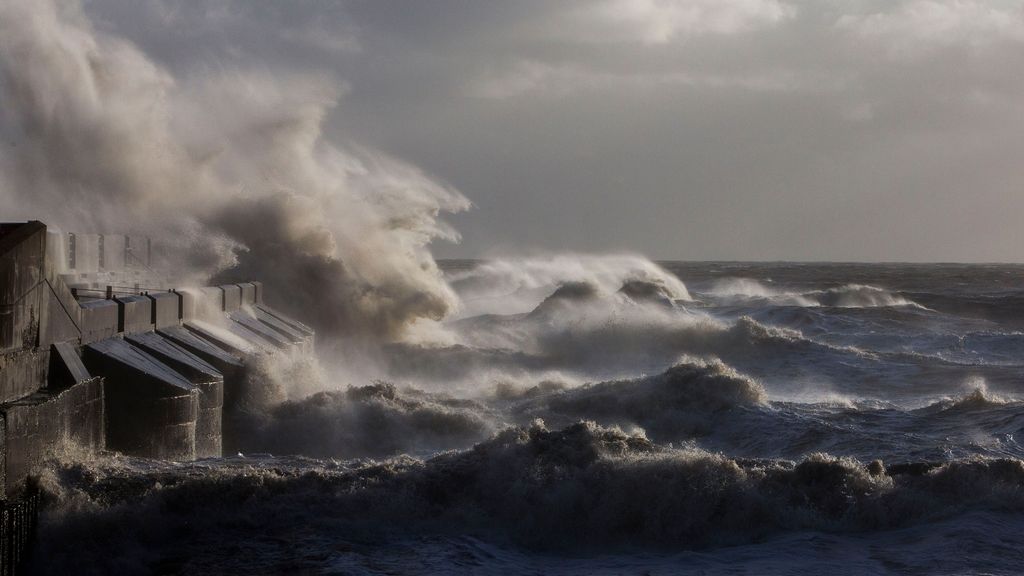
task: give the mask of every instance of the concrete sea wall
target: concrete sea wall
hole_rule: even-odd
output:
[[[15,566],[28,537],[38,499],[31,479],[50,456],[87,457],[105,449],[143,457],[183,460],[221,456],[223,446],[231,446],[232,417],[255,384],[246,377],[246,360],[256,355],[290,354],[312,349],[314,334],[308,327],[265,306],[260,282],[182,289],[152,271],[153,247],[149,239],[132,236],[54,233],[35,221],[0,225],[0,507],[5,515],[0,523],[0,567]]]

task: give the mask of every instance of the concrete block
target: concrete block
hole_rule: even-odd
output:
[[[201,320],[194,320],[185,323],[184,327],[197,336],[209,342],[230,354],[240,357],[251,354],[260,352],[264,350],[248,340],[238,336],[229,330]]]
[[[230,320],[225,327],[230,333],[247,342],[257,350],[269,353],[290,349],[291,345],[271,337],[267,337],[234,320]]]
[[[118,324],[119,332],[131,334],[153,330],[153,300],[147,296],[134,295],[118,297],[113,300],[117,303],[119,317]]]
[[[182,295],[183,305],[183,320],[187,321],[196,319],[208,321],[223,318],[223,290],[216,287],[201,287],[176,290]]]
[[[190,330],[182,326],[177,326],[158,329],[157,333],[188,350],[211,365],[222,374],[241,368],[241,352],[231,353],[199,335],[196,331]]]
[[[126,337],[129,343],[151,355],[186,378],[200,390],[198,414],[196,424],[196,457],[221,457],[222,414],[224,399],[224,376],[211,365],[172,341],[156,333],[145,333]]]
[[[110,449],[137,456],[175,460],[191,460],[195,458],[196,428],[199,405],[199,389],[171,368],[123,340],[114,338],[93,343],[85,347],[83,359],[91,374],[103,375],[105,381],[106,445]]]
[[[158,293],[151,293],[147,295],[152,301],[152,308],[153,312],[152,321],[156,328],[159,328],[178,325],[180,320],[181,297],[179,294],[171,292],[162,292]]]
[[[224,292],[224,311],[229,312],[233,312],[239,310],[242,304],[242,290],[240,286],[235,284],[221,285],[219,288]]]
[[[81,339],[83,344],[89,343],[115,336],[119,330],[119,317],[118,304],[112,300],[94,300],[80,303],[81,313]]]
[[[243,306],[250,306],[256,304],[256,286],[252,283],[242,283],[238,285],[241,291],[241,302]]]
[[[252,284],[255,290],[255,304],[263,304],[263,283],[258,281],[253,281],[249,283]]]
[[[49,370],[47,382],[47,387],[50,391],[65,389],[92,378],[72,344],[68,342],[60,342],[52,345],[49,362]]]
[[[311,337],[315,335],[315,331],[307,325],[279,312],[272,308],[263,304],[259,304],[256,308],[280,320],[300,332]]]
[[[256,319],[254,316],[244,311],[237,311],[229,314],[230,319],[256,335],[262,340],[271,344],[275,347],[284,350],[289,350],[294,348],[294,346],[302,341],[293,341],[291,337],[283,334],[277,331]]]
[[[247,310],[259,321],[288,339],[292,342],[298,344],[307,342],[310,336],[301,332],[301,331],[285,322],[275,316],[271,315],[256,307],[252,307]]]

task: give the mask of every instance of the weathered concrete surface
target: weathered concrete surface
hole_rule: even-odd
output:
[[[83,382],[92,378],[71,342],[60,342],[52,345],[50,355],[47,388],[52,391],[56,391],[68,388],[78,383]]]
[[[236,311],[241,307],[242,301],[242,289],[236,284],[221,285],[219,287],[223,292],[223,310],[230,313]]]
[[[160,329],[157,333],[191,352],[216,368],[224,376],[221,439],[222,452],[235,452],[240,444],[239,429],[235,422],[239,412],[244,404],[244,399],[251,394],[250,386],[258,385],[249,381],[247,371],[240,355],[232,354],[199,335],[201,329],[195,327],[191,330],[179,326]]]
[[[128,334],[133,334],[153,330],[153,300],[146,296],[133,295],[114,298],[118,308],[118,331]]]
[[[230,320],[225,327],[229,332],[253,345],[256,349],[266,353],[273,353],[287,349],[288,345],[273,339],[268,339],[261,334],[234,320]]]
[[[48,457],[71,454],[86,457],[104,448],[104,388],[102,378],[91,378],[56,392],[41,392],[0,406],[0,414],[4,422],[3,433],[5,493],[11,494],[20,489],[28,476],[37,473]]]
[[[173,460],[194,460],[196,453],[196,427],[199,405],[199,389],[171,368],[123,340],[112,338],[85,346],[83,360],[91,373],[102,375],[105,380],[105,406],[108,448],[132,455]]]
[[[75,341],[79,340],[81,335],[79,325],[81,321],[81,309],[76,301],[70,308],[58,297],[49,281],[45,281],[42,286],[44,291],[42,313],[38,346],[48,346],[56,342]]]
[[[245,311],[240,310],[229,314],[230,319],[256,335],[260,339],[282,350],[292,350],[299,341],[294,341],[289,337],[282,334],[258,320],[253,316]]]
[[[184,327],[175,326],[159,329],[157,333],[173,341],[201,358],[226,376],[228,372],[242,368],[241,352],[232,353],[202,337],[195,332]]]
[[[224,402],[224,376],[213,366],[174,342],[156,333],[145,333],[126,337],[127,341],[172,368],[199,388],[200,392],[198,414],[196,425],[196,457],[221,457],[222,439],[222,414]]]
[[[80,303],[82,317],[81,324],[81,343],[86,344],[115,336],[118,332],[119,324],[119,317],[118,304],[111,300],[95,300]]]
[[[264,349],[224,328],[199,320],[193,320],[182,324],[186,329],[192,332],[197,336],[209,342],[228,353],[241,357],[249,354],[262,353]]]
[[[201,288],[191,288],[176,290],[182,297],[182,321],[188,321],[196,319],[208,320],[222,315],[224,303],[224,291],[217,287],[205,287]]]
[[[256,286],[252,283],[240,283],[238,285],[241,291],[241,302],[242,306],[251,306],[257,303],[256,298]]]
[[[0,226],[0,315],[0,353],[14,350],[34,347],[37,343],[44,296],[44,267],[46,248],[46,227],[38,222],[29,222],[22,224],[12,224]]]
[[[0,402],[8,402],[32,394],[46,383],[49,358],[49,350],[30,349],[28,350],[11,352],[0,354]]]
[[[258,281],[253,281],[249,283],[254,286],[255,292],[255,304],[263,304],[263,283]]]
[[[148,296],[152,301],[152,322],[157,329],[165,327],[174,326],[178,325],[180,320],[180,311],[181,297],[179,294],[171,292],[150,293]]]
[[[291,325],[272,315],[256,307],[248,307],[245,310],[254,316],[260,322],[279,333],[290,341],[297,344],[306,342],[310,337]]]
[[[263,304],[258,304],[255,308],[264,312],[280,320],[300,332],[311,338],[315,335],[314,330],[308,326]]]

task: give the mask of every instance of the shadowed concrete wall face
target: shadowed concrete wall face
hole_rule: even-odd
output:
[[[31,394],[45,381],[49,352],[34,350],[38,343],[43,306],[48,302],[44,273],[46,245],[46,229],[40,222],[31,222],[17,225],[6,225],[0,228],[0,324],[0,402],[10,401]]]
[[[6,225],[4,234],[0,239],[0,353],[15,350],[34,347],[37,342],[43,298],[44,266],[46,246],[45,226],[36,221],[18,225]]]
[[[100,378],[91,378],[54,393],[39,393],[4,406],[1,413],[4,421],[3,439],[5,490],[7,494],[12,494],[21,488],[26,477],[37,472],[49,457],[64,455],[71,453],[87,457],[104,448],[104,414],[103,383]]]
[[[110,339],[88,345],[84,351],[83,359],[91,373],[103,375],[105,380],[104,390],[107,437],[107,447],[129,455],[176,460],[191,460],[195,458],[196,428],[199,405],[199,390],[172,369],[122,340]]]

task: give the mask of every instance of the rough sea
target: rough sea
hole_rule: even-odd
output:
[[[54,574],[1009,574],[1024,573],[1024,295],[1024,265],[653,263],[635,256],[554,256],[444,263],[445,277],[463,305],[455,316],[410,327],[407,339],[353,353],[355,344],[320,342],[319,358],[296,357],[264,369],[266,379],[281,392],[251,411],[239,454],[191,463],[157,462],[109,454],[88,463],[56,457],[41,481],[48,501],[33,556],[33,569]]]

